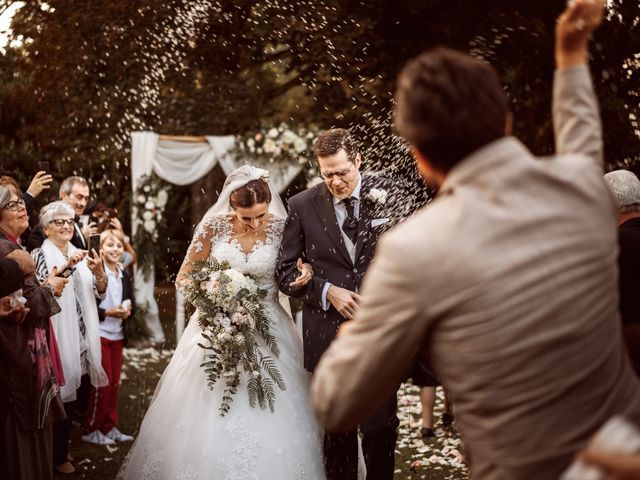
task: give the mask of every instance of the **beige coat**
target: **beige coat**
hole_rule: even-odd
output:
[[[478,479],[555,479],[596,430],[610,416],[619,412],[640,423],[640,388],[623,350],[618,312],[617,280],[616,209],[603,177],[601,128],[596,102],[586,65],[555,73],[553,111],[558,157],[537,160],[515,137],[498,140],[471,155],[450,172],[437,199],[382,239],[363,285],[363,302],[355,320],[322,358],[312,384],[313,401],[320,420],[331,430],[354,426],[393,392],[417,349],[429,349],[431,359],[454,404],[457,424],[472,461],[472,476]]]

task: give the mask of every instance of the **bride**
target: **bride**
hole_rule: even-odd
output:
[[[247,377],[242,377],[229,411],[222,417],[219,412],[224,390],[224,381],[217,381],[212,390],[207,386],[206,375],[202,367],[204,350],[197,345],[203,341],[196,311],[180,340],[172,359],[159,382],[154,397],[142,423],[137,439],[122,467],[118,478],[139,480],[178,479],[182,480],[209,479],[325,479],[320,432],[313,415],[308,396],[308,374],[302,366],[302,344],[291,318],[278,301],[278,290],[274,272],[286,212],[278,195],[268,184],[268,171],[245,165],[230,174],[217,202],[207,213],[197,228],[177,279],[177,287],[184,292],[197,262],[214,258],[253,276],[261,288],[268,291],[264,309],[271,322],[271,332],[277,341],[280,352],[275,361],[287,390],[275,389],[275,412],[250,406],[247,390]],[[311,266],[299,262],[300,277],[295,282],[304,285],[312,278]],[[263,341],[259,342],[266,356],[269,352]]]

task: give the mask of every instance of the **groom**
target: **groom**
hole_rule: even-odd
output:
[[[343,129],[331,129],[322,133],[313,145],[323,183],[292,197],[289,201],[289,213],[285,226],[278,258],[277,275],[281,291],[303,301],[303,335],[305,368],[312,373],[321,356],[335,337],[340,325],[353,317],[358,307],[360,284],[373,257],[378,236],[396,222],[400,208],[394,204],[395,197],[402,198],[398,186],[384,178],[360,175],[361,156],[350,133]],[[384,405],[361,425],[363,436],[362,446],[369,479],[392,479],[394,470],[394,454],[398,422],[396,414],[397,401],[395,393]],[[358,457],[357,430],[341,434],[326,434],[324,442],[325,463],[328,480],[357,479]],[[299,257],[312,265],[314,272],[313,280],[303,287],[296,286],[295,280],[299,273],[295,263]],[[404,206],[410,204],[404,196]],[[393,205],[394,215],[389,214]]]

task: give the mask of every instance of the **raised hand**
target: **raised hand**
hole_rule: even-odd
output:
[[[102,260],[99,255],[95,250],[92,250],[92,255],[87,255],[86,257],[87,265],[93,274],[95,279],[95,284],[98,292],[102,293],[106,290],[107,286],[107,278],[104,269],[103,265]]]
[[[298,258],[296,266],[298,270],[301,274],[296,280],[290,283],[290,286],[295,287],[300,287],[305,285],[311,281],[313,277],[313,270],[310,264],[303,262],[301,258]]]
[[[564,12],[559,16],[556,27],[556,61],[559,69],[566,68],[574,65],[587,63],[587,47],[590,35],[602,22],[605,0],[570,0]]]
[[[331,285],[328,290],[327,294],[327,298],[334,308],[346,319],[352,319],[358,308],[358,303],[361,299],[360,295],[352,291],[333,285]]]
[[[88,251],[80,250],[72,254],[67,263],[68,268],[69,267],[73,267],[83,259],[86,257]]]
[[[39,171],[33,178],[26,192],[35,198],[39,195],[42,191],[50,188],[50,184],[54,178],[51,175],[44,171]]]
[[[82,230],[83,235],[88,243],[89,241],[89,237],[97,233],[97,224],[94,222],[89,222]]]
[[[52,288],[54,296],[59,297],[61,296],[65,287],[69,281],[68,279],[56,276],[59,272],[58,267],[54,266],[45,282],[47,284]]]
[[[115,229],[120,231],[124,234],[123,226],[122,225],[118,218],[114,217],[111,217],[109,221],[110,226]]]

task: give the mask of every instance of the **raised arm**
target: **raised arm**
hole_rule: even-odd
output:
[[[602,130],[597,103],[587,65],[588,47],[590,35],[601,24],[604,7],[604,0],[574,0],[559,17],[556,29],[556,70],[554,78],[553,99],[553,120],[557,154],[581,153],[592,159],[595,165],[602,167],[603,161],[603,153]]]

